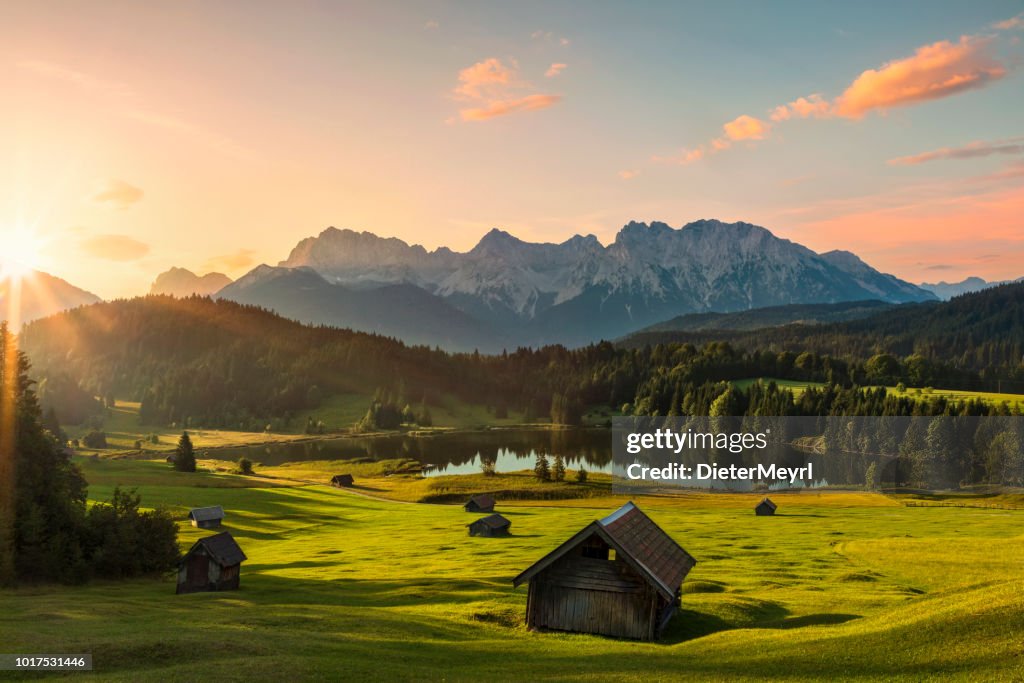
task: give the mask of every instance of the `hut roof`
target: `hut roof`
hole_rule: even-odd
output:
[[[468,526],[478,523],[482,523],[493,529],[498,529],[510,526],[511,524],[510,520],[506,519],[501,515],[496,513],[479,519],[474,522],[467,525]]]
[[[777,505],[766,496],[756,507],[760,507],[762,505],[766,505],[773,511],[777,509]]]
[[[353,481],[353,475],[345,473],[347,474],[338,474],[333,476],[331,481]]]
[[[493,507],[497,501],[492,494],[481,494],[477,495],[471,496],[470,501],[467,502],[467,505],[472,502],[477,504],[481,508]]]
[[[682,581],[696,563],[695,559],[678,544],[633,503],[629,502],[613,513],[602,519],[593,522],[515,578],[512,583],[517,586],[526,581],[557,560],[583,540],[595,533],[616,550],[617,555],[631,565],[669,600],[673,599]]]
[[[223,566],[231,566],[236,565],[248,559],[236,542],[231,534],[226,531],[218,534],[201,539],[190,549],[188,555],[201,546],[206,550],[207,554]]]
[[[191,510],[189,513],[189,519],[193,519],[200,522],[214,520],[223,519],[225,514],[221,506],[212,506],[210,507],[196,508]]]

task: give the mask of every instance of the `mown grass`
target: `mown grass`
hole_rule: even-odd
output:
[[[96,679],[109,681],[276,680],[620,681],[701,680],[1015,680],[1024,661],[1024,539],[1021,535],[1024,511],[902,507],[883,495],[865,493],[780,494],[778,516],[759,518],[751,513],[754,497],[737,494],[638,499],[638,504],[700,561],[686,581],[682,607],[661,643],[639,643],[582,635],[528,632],[522,625],[526,589],[513,590],[509,579],[573,533],[622,501],[612,497],[498,506],[512,522],[512,538],[468,538],[464,525],[476,517],[450,505],[414,505],[378,500],[322,486],[252,487],[260,479],[221,474],[179,475],[155,463],[98,460],[85,463],[93,498],[107,498],[115,483],[137,484],[146,504],[168,506],[181,520],[183,549],[206,533],[183,525],[187,507],[222,503],[228,512],[227,525],[247,554],[240,592],[175,596],[171,578],[94,583],[83,587],[28,587],[0,592],[0,643],[4,652],[92,652]]]

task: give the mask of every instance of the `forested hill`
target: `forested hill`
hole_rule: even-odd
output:
[[[321,405],[325,398],[348,391],[370,396],[380,389],[401,403],[433,405],[445,394],[497,410],[515,409],[534,417],[552,416],[557,422],[574,423],[583,408],[598,406],[640,414],[704,414],[724,392],[733,392],[729,409],[762,414],[903,414],[918,409],[876,394],[866,404],[853,387],[905,384],[918,387],[971,388],[994,378],[1024,381],[1021,352],[1024,335],[1024,285],[1011,285],[959,297],[947,303],[906,306],[863,320],[823,326],[791,326],[746,333],[717,332],[686,337],[689,341],[618,347],[606,342],[572,350],[554,346],[489,355],[448,353],[426,347],[411,347],[390,338],[333,328],[305,326],[264,310],[224,300],[154,296],[98,304],[69,311],[29,324],[21,334],[22,346],[33,364],[32,377],[66,387],[76,384],[90,394],[142,401],[141,416],[146,423],[260,429],[260,419],[281,418]],[[826,383],[837,390],[803,393],[799,405],[773,391],[732,391],[727,382],[756,376]],[[952,408],[937,403],[926,410],[941,413]]]
[[[21,336],[22,347],[32,362],[33,379],[69,378],[93,394],[140,401],[143,420],[150,423],[182,423],[188,418],[209,426],[255,427],[254,418],[277,417],[319,405],[325,397],[343,392],[371,394],[382,387],[404,402],[435,401],[441,394],[451,394],[469,402],[493,406],[530,406],[546,414],[554,392],[580,374],[580,364],[593,369],[592,352],[569,352],[560,347],[490,357],[477,354],[452,354],[422,346],[412,347],[390,338],[348,330],[303,325],[254,306],[200,297],[179,298],[153,295],[78,308],[28,325]],[[612,353],[611,345],[604,345],[604,353]]]
[[[620,342],[620,346],[630,348],[673,343],[691,343],[699,345],[711,341],[727,341],[741,348],[826,354],[842,358],[865,359],[881,352],[900,357],[918,354],[930,360],[981,373],[985,376],[1024,379],[1020,375],[1024,354],[1024,283],[1004,285],[972,293],[964,294],[942,303],[905,304],[861,319],[820,325],[789,325],[753,330],[671,331],[650,331],[629,336]]]

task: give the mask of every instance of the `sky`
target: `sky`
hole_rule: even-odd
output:
[[[0,230],[6,250],[29,252],[33,265],[107,298],[142,294],[158,273],[172,266],[239,277],[257,264],[281,262],[297,242],[330,226],[375,232],[426,246],[468,250],[493,226],[530,241],[561,242],[575,234],[594,234],[607,245],[629,220],[663,221],[677,227],[701,218],[749,221],[818,251],[849,249],[877,268],[913,282],[1024,276],[1024,2],[615,2],[178,2],[8,2],[0,4]]]

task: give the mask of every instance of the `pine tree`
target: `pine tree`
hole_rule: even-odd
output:
[[[175,453],[174,466],[177,471],[188,472],[196,472],[196,462],[193,444],[187,431],[184,431],[178,442]]]
[[[559,482],[564,481],[566,471],[564,461],[561,455],[555,455],[552,470],[552,479]]]
[[[540,481],[549,481],[551,476],[548,460],[545,454],[541,453],[538,453],[535,460],[534,473],[536,478]]]

